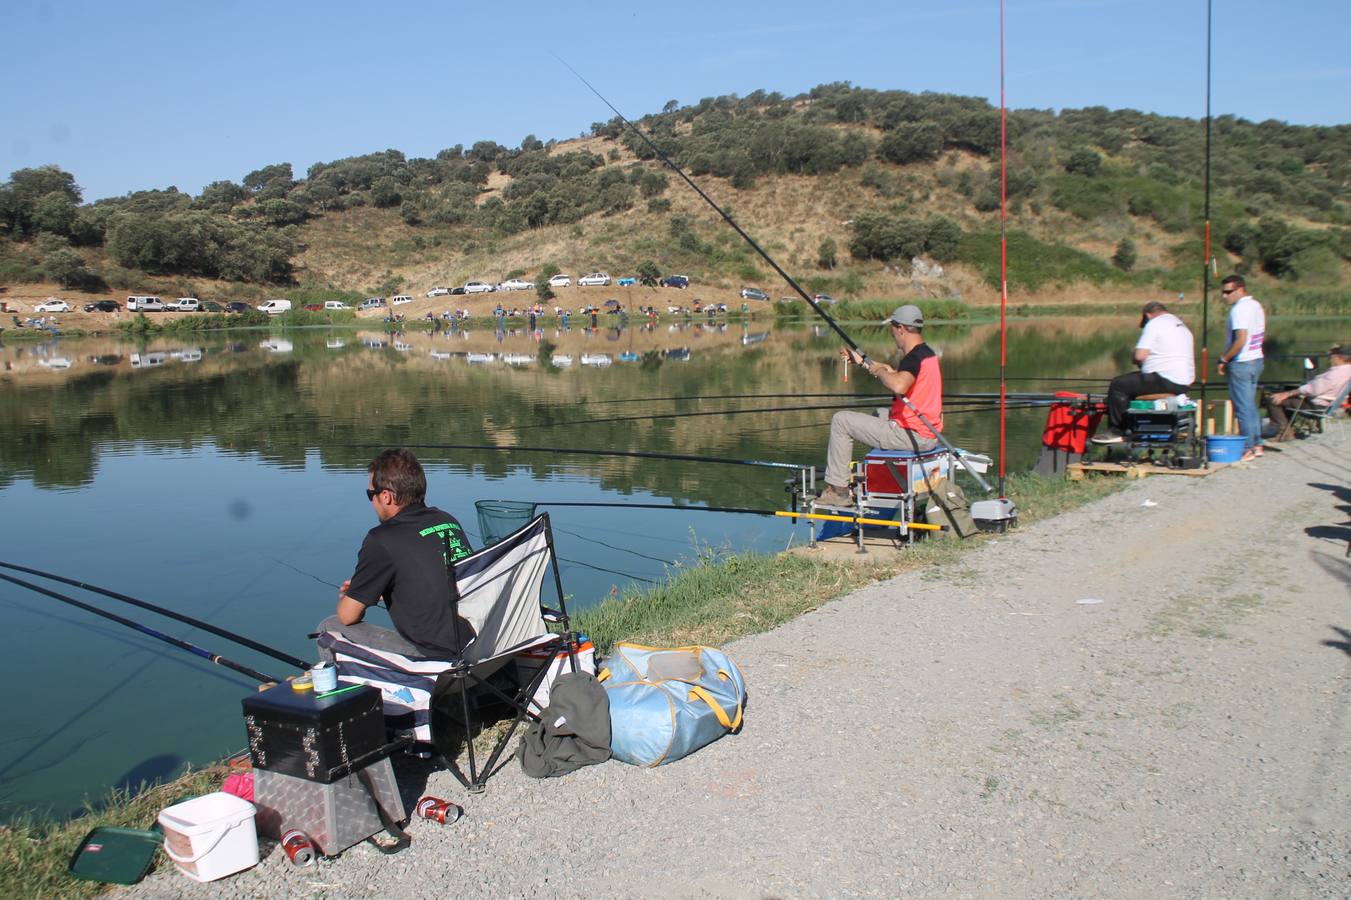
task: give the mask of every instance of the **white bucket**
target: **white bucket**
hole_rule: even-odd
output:
[[[159,813],[158,821],[165,834],[164,851],[183,874],[199,882],[210,882],[256,865],[260,858],[254,819],[255,807],[251,803],[231,794],[216,791],[169,807]]]

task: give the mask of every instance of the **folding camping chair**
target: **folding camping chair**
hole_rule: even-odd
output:
[[[555,667],[549,664],[526,669],[530,676],[506,689],[488,679],[528,650],[551,659],[565,651],[571,671],[576,671],[576,639],[570,629],[548,515],[543,513],[501,541],[447,566],[449,597],[457,623],[466,620],[474,633],[457,659],[436,660],[410,657],[351,644],[332,631],[320,636],[320,645],[332,649],[341,682],[370,684],[381,689],[387,725],[425,745],[430,743],[447,767],[472,793],[481,792],[513,735],[526,718],[538,719],[539,707],[532,698]],[[482,771],[478,766],[472,737],[482,724],[470,699],[473,690],[506,704],[514,713],[514,719],[495,744]],[[543,606],[540,599],[544,574],[552,563],[559,604],[557,611]],[[453,731],[462,729],[467,736],[468,774],[456,767]],[[560,626],[560,632],[550,631],[550,625]]]
[[[1292,435],[1300,416],[1316,421],[1320,433],[1326,430],[1326,423],[1343,413],[1343,408],[1347,402],[1348,394],[1351,390],[1350,380],[1339,392],[1332,402],[1326,406],[1321,406],[1310,403],[1301,405],[1289,411],[1289,418],[1286,426],[1279,436],[1282,440]]]

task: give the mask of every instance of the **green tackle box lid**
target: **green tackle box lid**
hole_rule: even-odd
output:
[[[137,883],[151,870],[157,850],[163,842],[163,834],[158,830],[141,830],[121,827],[103,826],[92,829],[82,840],[71,857],[68,870],[73,877],[81,880],[128,885]]]

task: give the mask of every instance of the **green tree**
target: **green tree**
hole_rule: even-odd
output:
[[[945,216],[935,215],[926,220],[925,252],[932,258],[941,262],[948,262],[957,258],[962,236],[962,230],[958,224]]]
[[[1122,238],[1116,246],[1116,253],[1112,253],[1112,264],[1123,273],[1135,268],[1135,243],[1128,238]]]
[[[65,191],[52,191],[38,198],[34,204],[32,215],[32,226],[34,230],[66,236],[70,236],[77,214],[77,206]]]
[[[882,139],[877,152],[879,157],[900,165],[935,159],[942,148],[943,144],[942,132],[935,124],[929,122],[902,123]]]
[[[1137,260],[1137,251],[1135,243],[1129,238],[1122,238],[1118,244],[1112,257],[1112,263],[1123,272],[1131,272]]]
[[[400,210],[400,214],[403,221],[410,226],[418,226],[422,221],[419,210],[416,204],[410,200],[405,200],[401,205]]]
[[[79,288],[91,282],[91,273],[86,267],[82,258],[76,251],[66,248],[47,254],[42,263],[43,275],[67,288]]]
[[[817,264],[820,269],[833,270],[837,264],[838,249],[835,240],[830,237],[826,237],[820,244],[818,249]]]
[[[1099,173],[1102,162],[1101,156],[1093,150],[1087,148],[1074,151],[1064,165],[1065,171],[1071,174],[1080,174],[1086,177],[1093,177]]]
[[[371,197],[373,205],[382,208],[386,208],[401,205],[403,198],[399,184],[392,177],[386,176],[375,181],[371,189]]]
[[[640,283],[646,286],[655,287],[660,279],[661,275],[661,271],[656,262],[649,259],[639,264],[637,271],[637,276]]]

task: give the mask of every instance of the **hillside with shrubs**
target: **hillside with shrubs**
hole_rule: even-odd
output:
[[[85,203],[75,174],[52,167],[16,170],[0,188],[0,284],[52,281],[72,289],[258,296],[288,287],[380,294],[554,271],[680,272],[708,286],[764,285],[777,295],[788,293],[758,257],[617,118],[594,123],[577,139],[543,141],[531,134],[511,148],[487,140],[414,159],[394,149],[312,165],[303,175],[285,161],[208,185],[196,196],[168,187]],[[981,303],[996,298],[999,256],[999,111],[982,99],[942,94],[871,90],[837,82],[791,98],[763,91],[666,106],[638,120],[640,127],[807,287],[843,298],[941,295]],[[1022,296],[1079,285],[1127,291],[1195,289],[1201,271],[1205,131],[1198,120],[1098,108],[1010,111],[1008,177],[1011,290]],[[1220,267],[1254,275],[1268,287],[1332,297],[1346,281],[1351,261],[1351,126],[1297,126],[1220,116],[1213,121],[1212,231]]]

